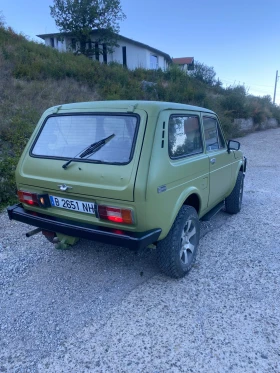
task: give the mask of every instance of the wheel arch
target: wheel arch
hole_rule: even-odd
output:
[[[183,205],[188,205],[194,208],[197,212],[197,213],[199,217],[201,206],[201,198],[198,190],[194,187],[192,187],[182,193],[178,199],[176,203],[172,212],[171,224],[170,225],[170,230],[179,212]]]
[[[198,216],[200,212],[200,210],[201,203],[199,195],[196,193],[192,193],[186,198],[183,204],[183,205],[187,205],[191,206],[196,209]]]
[[[233,189],[237,179],[239,172],[245,173],[246,167],[246,166],[243,161],[240,161],[238,165],[238,168],[237,166],[235,172],[234,177],[234,181],[233,185],[234,184],[232,189]]]
[[[241,163],[239,171],[243,172],[245,174],[247,166],[247,158],[245,157],[243,157],[243,162]]]
[[[234,179],[232,179],[232,184],[233,184],[229,192],[227,193],[226,198],[230,195],[234,188],[238,177],[239,172],[242,172],[245,176],[246,166],[246,161],[244,162],[241,160],[236,168],[234,172]]]

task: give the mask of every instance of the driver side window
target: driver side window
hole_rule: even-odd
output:
[[[218,126],[217,120],[215,118],[209,117],[203,117],[203,123],[205,138],[206,147],[206,151],[210,151],[225,147],[225,143],[222,135]]]

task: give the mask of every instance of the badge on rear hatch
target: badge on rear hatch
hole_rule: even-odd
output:
[[[61,184],[63,185],[58,185],[59,189],[62,191],[67,191],[68,189],[72,189],[72,187],[70,186],[65,185],[67,184]]]

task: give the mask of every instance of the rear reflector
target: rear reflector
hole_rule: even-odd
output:
[[[100,219],[103,219],[118,223],[129,224],[133,224],[133,215],[132,210],[128,209],[124,209],[113,207],[106,206],[102,205],[98,205],[98,212]]]

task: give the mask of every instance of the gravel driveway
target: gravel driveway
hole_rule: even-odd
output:
[[[55,250],[40,234],[26,239],[24,233],[30,229],[23,224],[8,220],[7,213],[0,214],[0,372],[124,372],[163,373],[167,372],[200,373],[232,372],[237,373],[280,373],[280,162],[280,128],[252,134],[240,139],[244,153],[248,158],[248,169],[246,177],[243,209],[238,215],[230,216],[221,211],[210,223],[202,223],[202,236],[196,264],[188,276],[180,280],[173,280],[159,273],[156,264],[154,251],[147,251],[137,255],[128,250],[83,240],[70,250],[64,251]]]

